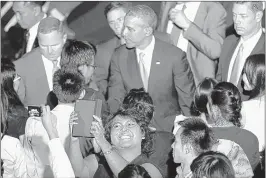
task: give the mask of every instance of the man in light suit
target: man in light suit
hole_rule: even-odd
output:
[[[124,96],[133,88],[139,88],[144,87],[146,91],[150,94],[154,102],[155,108],[155,112],[154,117],[151,122],[151,126],[155,127],[157,130],[170,131],[173,129],[174,120],[170,119],[166,120],[165,118],[170,115],[176,115],[180,114],[189,115],[189,109],[193,96],[195,87],[192,73],[184,53],[179,49],[170,44],[155,38],[153,34],[157,23],[157,16],[153,10],[149,7],[144,5],[139,5],[131,8],[125,17],[122,35],[125,40],[126,44],[118,48],[114,53],[111,60],[111,74],[109,84],[109,97],[108,102],[111,112],[115,112],[122,102]]]
[[[64,32],[63,26],[61,22],[57,19],[52,17],[48,17],[40,21],[38,29],[38,39],[40,47],[37,48],[26,54],[20,59],[18,59],[15,63],[17,73],[22,79],[20,84],[18,93],[20,98],[25,105],[25,106],[32,105],[38,105],[45,104],[48,93],[53,90],[53,84],[52,80],[53,78],[53,74],[60,66],[60,61],[62,49],[66,41],[67,36]]]
[[[173,45],[177,46],[186,53],[188,61],[192,70],[194,77],[195,83],[197,84],[202,81],[206,77],[215,78],[215,74],[217,66],[217,60],[220,56],[223,41],[225,37],[226,25],[226,11],[220,3],[214,2],[162,2],[160,23],[158,27],[158,31],[163,31],[168,33]]]
[[[255,54],[265,54],[265,34],[262,29],[261,21],[263,14],[263,6],[262,2],[234,2],[233,7],[233,17],[234,27],[236,31],[237,35],[231,35],[226,38],[224,43],[219,61],[218,71],[216,76],[217,80],[230,82],[237,86],[240,91],[242,95],[242,100],[246,100],[250,97],[245,94],[241,85],[242,77],[242,73],[245,62],[248,56]]]

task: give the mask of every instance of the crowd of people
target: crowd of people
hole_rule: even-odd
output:
[[[262,178],[265,174],[265,44],[265,31],[261,24],[264,10],[264,2],[233,2],[232,12],[235,33],[226,37],[226,22],[227,12],[219,2],[162,2],[159,18],[151,7],[142,4],[133,6],[131,2],[110,2],[103,12],[110,27],[114,33],[114,37],[106,42],[95,45],[88,41],[76,40],[73,32],[62,21],[43,12],[40,3],[18,1],[13,3],[13,10],[21,27],[28,31],[22,48],[17,55],[18,59],[1,55],[1,149],[2,177],[52,177],[61,178],[70,177],[109,178],[113,177],[122,178]],[[101,100],[101,116],[93,115],[93,120],[89,129],[93,137],[73,137],[73,128],[81,119],[80,114],[75,109],[75,105],[78,100]],[[40,116],[28,115],[31,106],[42,108]]]

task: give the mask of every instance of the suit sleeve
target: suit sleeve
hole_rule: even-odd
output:
[[[108,81],[109,68],[109,64],[104,64],[108,62],[107,61],[104,56],[103,54],[104,52],[101,46],[102,45],[97,45],[97,52],[95,58],[95,64],[97,67],[94,74],[96,82],[100,90],[105,95],[107,91]]]
[[[192,102],[195,89],[195,85],[192,72],[189,66],[189,64],[186,58],[186,56],[184,52],[182,52],[182,54],[176,59],[175,57],[175,60],[173,68],[174,77],[175,87],[178,94],[178,96],[179,104],[183,113],[183,115],[188,116],[190,115],[190,107]]]
[[[20,99],[24,105],[26,105],[25,100],[26,96],[26,92],[25,79],[24,68],[28,68],[26,67],[21,65],[21,62],[23,62],[22,59],[18,59],[18,60],[14,62],[15,66],[16,72],[21,78],[19,85],[18,91],[17,92]]]
[[[215,4],[215,5],[209,7],[208,9],[208,13],[207,18],[205,23],[209,24],[207,30],[206,28],[206,33],[195,24],[192,22],[190,26],[187,31],[184,32],[184,37],[194,44],[199,50],[209,58],[213,60],[219,58],[221,51],[221,50],[225,36],[226,26],[226,12],[224,8],[220,5],[219,4]]]
[[[125,87],[124,86],[122,77],[118,60],[121,55],[117,54],[120,52],[116,50],[112,56],[110,67],[110,76],[109,83],[108,94],[109,98],[107,102],[110,112],[113,113],[117,111],[122,103],[124,97],[126,93]]]

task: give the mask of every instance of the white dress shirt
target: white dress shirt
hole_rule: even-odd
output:
[[[24,145],[25,151],[30,158],[34,161],[34,165],[39,175],[48,177],[51,175],[45,174],[51,169],[49,165],[53,156],[53,155],[49,149],[49,137],[45,129],[42,124],[41,118],[29,117],[26,124],[25,131],[25,140]],[[66,153],[68,153],[70,141],[70,132],[69,123],[70,115],[74,110],[74,104],[64,104],[60,103],[51,111],[57,118],[57,129],[58,133],[61,143],[64,147]]]
[[[149,79],[151,65],[153,53],[154,48],[155,44],[155,39],[153,35],[151,43],[143,50],[136,48],[136,52],[138,64],[140,63],[139,55],[140,53],[144,53],[145,54],[144,56],[144,60],[143,60],[146,72],[147,72],[148,76]]]
[[[239,70],[242,70],[237,73],[239,74],[240,76],[242,71],[247,58],[251,53],[255,46],[259,40],[262,34],[262,29],[260,29],[257,33],[250,38],[246,40],[242,40],[244,39],[241,37],[239,42],[232,56],[229,66],[227,81],[228,82],[229,82],[232,71],[233,66],[239,49],[240,45],[243,44],[243,52],[240,64]],[[238,77],[240,77],[239,75]]]
[[[40,21],[37,23],[29,29],[29,36],[27,44],[26,51],[27,53],[31,51],[34,43],[37,36],[38,28]],[[45,13],[43,18],[46,18],[47,16]]]
[[[50,91],[54,90],[53,89],[53,62],[50,60],[46,58],[42,55],[42,58],[44,65],[47,78]],[[60,57],[56,60],[58,61],[57,66],[59,69],[60,67],[60,61],[61,57]]]
[[[258,99],[253,99],[246,101],[243,102],[241,111],[243,123],[244,127],[243,128],[250,131],[251,132],[255,135],[257,136],[259,143],[259,151],[262,151],[265,145],[265,96],[262,97]]]
[[[182,10],[183,6],[186,5],[186,7],[184,11],[184,13],[188,19],[192,22],[194,22],[197,12],[201,2],[185,2],[187,3],[178,4],[174,7],[177,8],[175,9]],[[182,50],[182,51],[187,52],[188,40],[184,38],[183,34],[183,30],[182,30],[179,37],[178,41],[179,42],[175,45]],[[168,22],[167,29],[167,33],[170,34],[171,34],[174,25],[173,21],[169,20]]]

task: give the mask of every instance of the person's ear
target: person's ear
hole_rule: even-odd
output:
[[[145,139],[145,132],[143,128],[141,128],[141,131],[142,139]]]
[[[263,12],[262,11],[258,11],[258,13],[257,11],[255,16],[256,22],[260,22],[261,21],[263,16]]]
[[[79,97],[79,99],[83,99],[86,93],[85,89],[84,88]]]
[[[185,154],[188,154],[193,152],[193,149],[191,145],[189,144],[185,144],[184,146]]]
[[[152,27],[146,27],[144,30],[144,31],[147,37],[148,36],[149,36],[153,34],[153,30]]]

